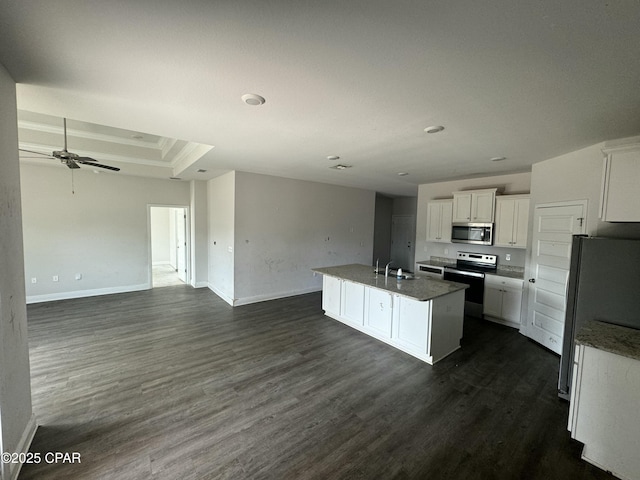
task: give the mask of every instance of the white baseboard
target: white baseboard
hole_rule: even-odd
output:
[[[153,287],[148,283],[144,284],[116,287],[112,287],[96,289],[65,292],[53,293],[54,294],[32,295],[26,297],[26,303],[28,304],[78,298],[129,292],[145,290],[151,289]]]
[[[227,303],[232,306],[234,305],[234,299],[233,299],[229,297],[224,293],[219,290],[213,285],[209,283],[207,285],[209,289]]]
[[[296,291],[292,291],[269,294],[259,295],[254,296],[235,299],[233,305],[234,306],[246,305],[260,302],[284,298],[316,292],[321,291],[323,287],[311,287],[306,289]]]
[[[32,414],[22,435],[18,445],[16,446],[15,453],[27,453],[34,437],[38,426],[35,415]],[[7,480],[17,480],[23,463],[3,463],[3,467],[6,467],[6,470],[2,472],[2,479],[6,475]]]
[[[194,284],[190,284],[195,288],[204,288],[209,287],[209,286],[208,282],[204,281],[205,282],[195,282]]]

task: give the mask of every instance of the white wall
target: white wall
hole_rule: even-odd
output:
[[[208,287],[231,305],[234,301],[234,241],[235,195],[236,187],[235,182],[236,172],[231,172],[208,181],[209,242],[208,259],[209,263],[208,274]]]
[[[320,290],[322,278],[313,275],[310,268],[352,263],[371,264],[373,249],[373,236],[375,192],[312,182],[287,179],[279,177],[236,172],[235,245],[235,305]]]
[[[190,181],[190,217],[191,265],[191,285],[195,287],[206,287],[208,283],[208,215],[207,182],[203,181]]]
[[[107,172],[98,174],[83,168],[74,171],[75,195],[71,190],[71,171],[63,166],[39,166],[23,164],[21,168],[25,259],[27,298],[31,302],[130,291],[151,288],[150,267],[151,258],[148,225],[148,205],[188,205],[190,198],[188,182],[142,178]],[[60,278],[58,282],[51,281],[54,274]],[[82,274],[82,280],[75,280],[76,274]],[[31,283],[31,278],[36,278],[38,283]]]
[[[531,173],[525,173],[515,174],[485,177],[480,178],[425,184],[420,185],[418,191],[418,197],[416,231],[416,261],[427,260],[432,256],[445,257],[454,259],[458,251],[471,250],[475,252],[497,254],[499,264],[524,267],[526,258],[526,251],[522,249],[515,249],[448,243],[426,242],[427,203],[432,200],[439,199],[452,198],[452,191],[488,188],[498,188],[502,194],[516,194],[529,193],[531,186]],[[505,257],[507,253],[511,255],[511,260],[507,261]]]
[[[603,222],[598,219],[601,189],[603,161],[602,149],[606,144],[601,143],[538,163],[533,165],[531,181],[531,200],[532,208],[537,204],[587,199],[588,203],[587,218],[587,234],[615,237],[640,238],[640,223],[613,223]],[[624,143],[625,139],[620,139],[615,143]],[[640,195],[640,186],[637,193]]]
[[[151,207],[150,212],[151,244],[152,246],[152,265],[162,265],[169,264],[170,260],[170,221],[169,219],[170,209],[165,207]]]
[[[0,65],[0,452],[26,452],[37,427],[32,412],[28,347],[27,317],[26,313],[21,215],[20,175],[18,159],[18,135],[17,126],[15,84],[2,65]],[[0,478],[7,480],[16,478],[19,466],[15,464],[0,462]]]

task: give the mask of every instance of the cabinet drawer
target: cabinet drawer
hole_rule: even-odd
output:
[[[523,289],[523,285],[524,283],[522,279],[518,279],[514,278],[506,277],[490,274],[485,274],[485,285],[488,286],[509,288],[521,290]]]

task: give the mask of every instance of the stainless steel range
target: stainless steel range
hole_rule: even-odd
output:
[[[444,269],[444,279],[469,285],[469,288],[465,290],[465,314],[476,317],[482,318],[484,290],[484,283],[485,273],[491,273],[496,271],[497,267],[497,255],[475,253],[471,252],[458,252],[457,255],[456,267],[450,267],[446,266]]]

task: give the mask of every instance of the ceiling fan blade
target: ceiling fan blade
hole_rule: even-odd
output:
[[[88,157],[78,157],[74,160],[79,161],[82,163],[89,162],[96,162],[96,160],[92,158]]]
[[[50,154],[46,154],[39,152],[23,149],[19,149],[20,152],[24,152],[36,154],[44,156],[51,158],[53,158]],[[31,158],[35,158],[37,157],[33,157]],[[24,158],[26,157],[21,157]]]
[[[75,161],[71,160],[65,160],[67,161],[63,162],[68,168],[73,169],[79,169],[80,167]]]
[[[93,167],[97,167],[113,171],[120,171],[120,168],[107,165],[100,164],[91,162],[86,162],[80,161],[78,162]]]

